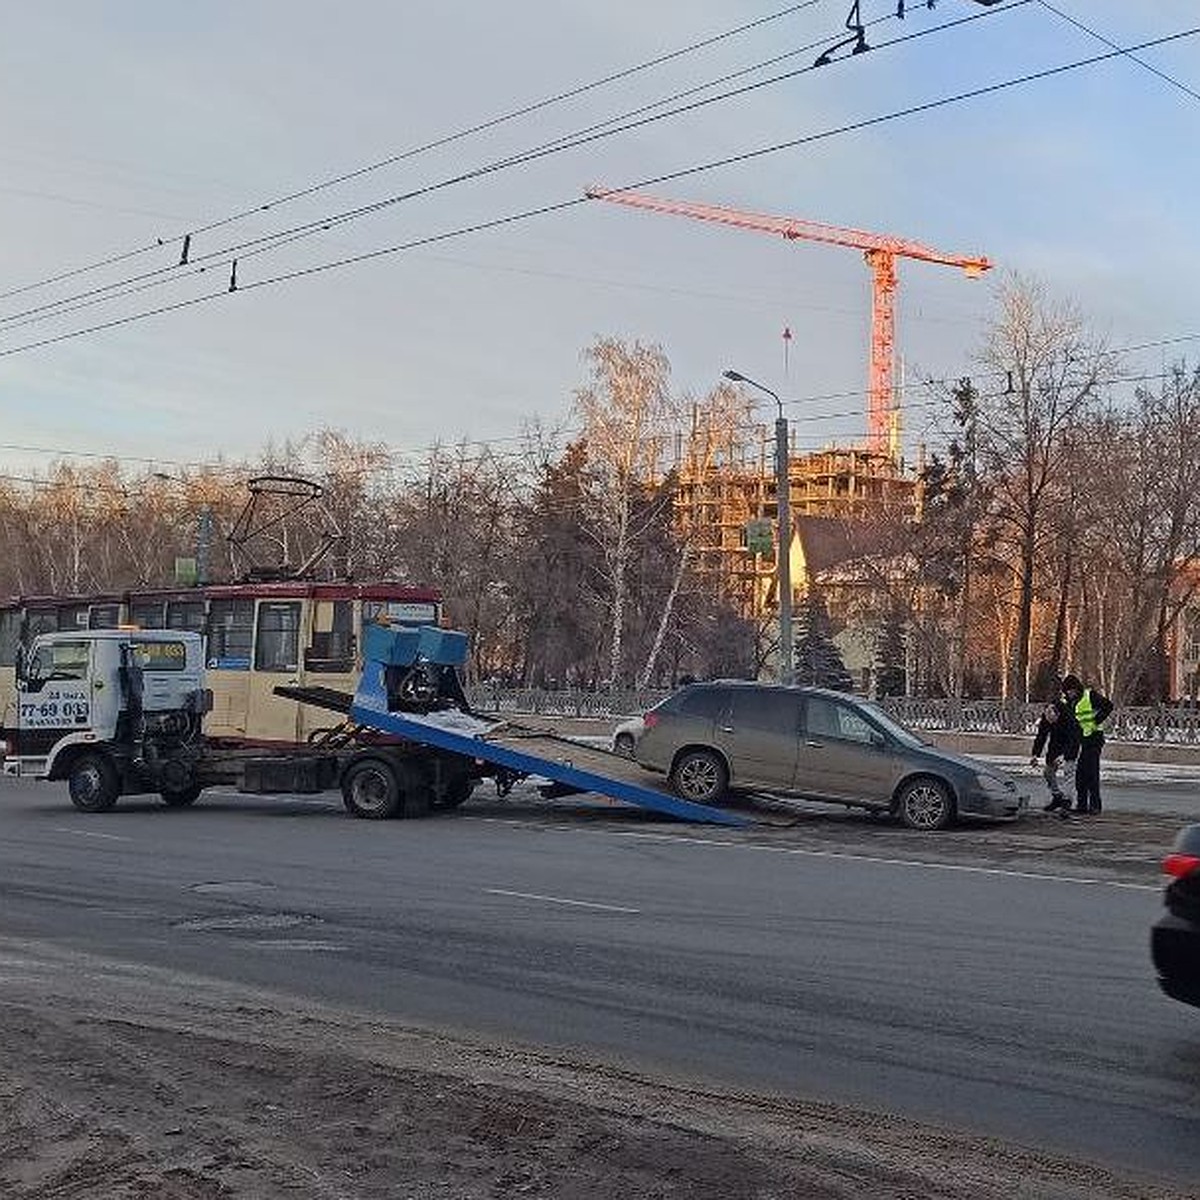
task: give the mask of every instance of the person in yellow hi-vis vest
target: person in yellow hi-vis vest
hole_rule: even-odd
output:
[[[1072,710],[1080,730],[1080,747],[1076,767],[1076,812],[1099,814],[1102,808],[1100,790],[1100,758],[1105,739],[1101,726],[1113,710],[1113,703],[1094,688],[1084,686],[1077,676],[1069,674],[1063,678],[1061,686],[1065,699]]]

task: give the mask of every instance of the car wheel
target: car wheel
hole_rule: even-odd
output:
[[[728,771],[722,758],[712,750],[697,749],[684,752],[676,760],[670,774],[670,784],[681,798],[698,804],[716,804],[723,798],[728,784]]]
[[[634,755],[635,742],[632,734],[625,732],[617,735],[614,740],[614,751],[621,756],[632,759]]]
[[[954,797],[946,784],[935,778],[923,777],[908,781],[898,794],[896,809],[902,823],[910,829],[931,831],[945,828],[952,822],[955,814]]]
[[[114,765],[106,756],[98,754],[85,754],[76,759],[70,768],[67,778],[69,796],[74,806],[81,811],[91,813],[109,811],[115,804],[120,794],[120,780]]]

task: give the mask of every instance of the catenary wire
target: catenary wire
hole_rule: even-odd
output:
[[[195,256],[191,270],[180,271],[180,264],[172,264],[0,317],[0,325],[6,330],[60,317],[81,309],[184,280],[266,254],[400,204],[443,190],[620,134],[742,96],[765,87],[774,86],[820,69],[816,63],[633,121],[626,118],[673,100],[673,96],[539,145],[413,189]],[[1010,3],[877,43],[875,50],[883,50],[1022,7],[1033,0],[1014,0]],[[828,37],[788,52],[787,57],[826,45]],[[759,63],[745,70],[756,70],[765,64]]]
[[[1077,29],[1112,49],[1122,49],[1119,45],[1095,29],[1088,26],[1069,13],[1059,8],[1047,0],[1037,0],[1040,6]],[[1200,101],[1200,93],[1149,62],[1139,57],[1134,52],[1127,51],[1123,52],[1131,61],[1196,101]]]
[[[503,443],[529,441],[528,434],[512,434],[483,439],[474,438],[453,442],[438,442],[410,449],[386,446],[387,461],[360,470],[360,474],[378,474],[397,469],[405,458],[419,465],[438,455],[448,456],[452,465],[505,459],[528,460],[528,449],[501,451],[491,449]],[[24,452],[153,466],[165,465],[202,472],[243,474],[248,464],[173,459],[160,456],[139,456],[0,442],[0,451]],[[1175,377],[1173,370],[1136,374],[1118,373],[1096,380],[1094,385],[1099,387],[1166,380]],[[862,408],[797,415],[789,418],[790,426],[863,417]],[[783,398],[784,407],[793,407],[824,399],[864,398],[868,391],[841,391],[803,397]],[[929,399],[903,401],[896,404],[896,411],[905,413],[946,406],[944,396]],[[766,428],[766,422],[750,422],[731,425],[728,431],[734,433],[758,432]],[[943,386],[956,382],[964,376],[960,374],[921,381],[923,387]],[[580,426],[568,426],[553,431],[559,437],[578,436],[586,431]],[[971,380],[1003,379],[1005,373],[974,373]],[[797,448],[816,453],[831,447],[827,441]],[[840,432],[837,436],[851,439],[867,437],[864,431]],[[464,459],[458,452],[463,446],[480,452]],[[25,483],[34,481],[27,478],[0,475],[0,479],[22,479]],[[673,430],[666,435],[673,440],[677,431]],[[852,448],[837,444],[836,449]],[[774,440],[771,432],[766,440]]]
[[[437,233],[268,277],[169,304],[0,350],[0,358],[69,340],[221,298],[232,290],[245,292],[292,281],[449,240],[560,212],[588,203],[587,197],[572,197]],[[947,96],[814,133],[633,182],[616,188],[618,192],[660,184],[792,149],[906,118],[1055,76],[1123,56],[1124,49],[1102,53]],[[1200,34],[1200,26],[1162,36],[1128,49],[1146,49]]]
[[[209,232],[334,187],[395,164],[481,133],[628,78],[817,5],[822,0],[803,0],[777,11],[599,78],[541,99],[354,169],[246,208],[188,231],[193,235]],[[154,241],[54,275],[0,293],[0,300],[41,288],[163,248],[182,243],[186,233]]]
[[[1028,78],[1038,78],[1048,74],[1053,74],[1077,66],[1117,56],[1113,55],[1103,55],[1077,63],[1067,65],[1063,67],[1055,68],[1048,72],[1040,72],[1033,76],[1011,81],[985,89],[978,89],[974,92],[968,93],[963,97],[952,97],[939,102],[932,102],[936,105],[951,101],[957,98],[963,98],[979,94],[986,91],[995,90],[999,87],[1011,86]],[[1140,343],[1122,348],[1126,351],[1140,350],[1180,344],[1200,339],[1200,334],[1187,334]],[[1185,30],[1166,39],[1157,39],[1145,45],[1157,44],[1164,40],[1172,40],[1193,35],[1197,30]],[[192,303],[197,303],[212,297],[206,296],[194,298],[176,305],[168,306],[168,310],[172,308],[183,307]],[[861,391],[852,393],[830,393],[830,398],[834,395],[862,395]],[[693,171],[710,168],[705,167],[689,169]],[[826,414],[822,419],[827,419],[834,414]],[[804,400],[790,401],[788,403],[800,403]],[[908,109],[905,113],[899,115],[907,115]],[[1124,53],[1123,50],[1116,53]],[[159,459],[155,461],[167,461]],[[762,153],[762,151],[751,153]]]
[[[298,269],[213,292],[1,350],[2,358],[221,298],[232,291],[244,292],[279,284],[461,237],[511,225],[539,216],[560,212],[589,202],[585,195],[553,202],[378,249]],[[1096,64],[1122,55],[1125,51],[1110,51],[919,104],[711,161],[622,185],[614,190],[629,190],[671,181],[807,145],[978,98]],[[1144,49],[1200,34],[1200,26],[1144,42],[1128,49]]]

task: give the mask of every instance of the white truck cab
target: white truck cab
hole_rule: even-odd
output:
[[[200,743],[201,721],[212,700],[205,690],[201,637],[186,631],[117,629],[44,634],[36,638],[19,660],[14,722],[4,730],[4,774],[34,778],[67,780],[76,806],[92,812],[111,807],[121,793],[159,791],[166,798],[187,796],[191,792],[190,748]]]

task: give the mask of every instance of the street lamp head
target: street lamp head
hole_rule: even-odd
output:
[[[755,380],[737,371],[730,369],[723,373],[724,377],[732,382],[744,384],[771,397],[778,404],[779,414],[779,421],[784,419],[782,401],[776,392]]]

